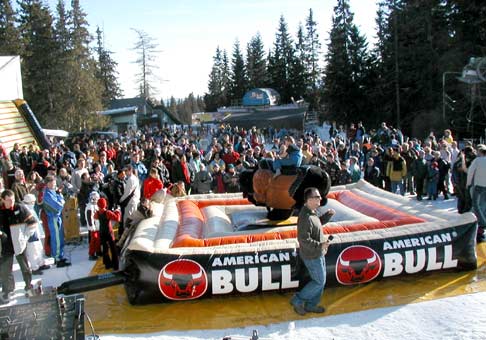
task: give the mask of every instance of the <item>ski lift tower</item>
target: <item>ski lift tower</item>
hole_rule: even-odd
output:
[[[472,124],[474,123],[473,118],[474,110],[477,103],[486,118],[486,95],[481,94],[486,90],[482,85],[486,85],[486,57],[472,57],[467,65],[463,68],[462,75],[456,79],[469,85],[471,96],[471,103],[469,111],[466,115],[467,129],[470,130]],[[485,133],[486,135],[486,128]]]

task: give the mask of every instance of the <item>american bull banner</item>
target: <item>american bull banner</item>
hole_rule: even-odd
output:
[[[285,291],[296,290],[308,281],[308,274],[298,255],[298,248],[287,248],[259,251],[218,254],[217,247],[213,253],[197,254],[197,249],[190,255],[149,253],[140,251],[128,251],[125,255],[125,266],[124,271],[127,277],[125,285],[130,303],[135,304],[157,303],[167,301],[180,301],[226,295],[259,293],[271,291]],[[476,240],[477,224],[472,222],[467,224],[407,234],[395,235],[388,237],[364,239],[350,241],[345,237],[335,237],[326,256],[327,287],[345,285],[363,284],[375,280],[402,275],[408,275],[441,270],[468,270],[476,268]]]

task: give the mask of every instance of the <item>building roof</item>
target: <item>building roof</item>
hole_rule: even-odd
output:
[[[119,115],[128,112],[134,108],[136,108],[136,113],[141,115],[145,113],[148,115],[145,119],[153,119],[153,114],[161,113],[166,115],[175,124],[183,124],[180,120],[166,109],[163,105],[153,103],[151,100],[146,100],[141,97],[130,98],[116,99],[111,101],[109,110],[104,111],[103,114],[112,115]]]
[[[136,106],[130,106],[128,107],[122,107],[120,108],[107,110],[100,112],[101,114],[111,116],[121,116],[129,114],[134,114],[138,111],[138,107]]]
[[[149,103],[143,98],[139,97],[135,97],[133,98],[129,98],[115,99],[110,102],[109,110],[116,109],[131,107],[136,107],[141,108],[144,104]]]
[[[248,128],[255,126],[261,128],[271,126],[275,128],[294,128],[299,130],[303,128],[303,124],[305,116],[306,108],[301,106],[300,108],[296,108],[277,110],[254,110],[246,112],[237,112],[226,115],[223,121],[229,123],[233,126]]]

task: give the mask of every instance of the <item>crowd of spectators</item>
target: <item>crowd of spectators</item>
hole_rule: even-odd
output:
[[[95,192],[106,201],[106,210],[120,212],[119,236],[130,223],[130,219],[134,213],[150,214],[147,203],[155,192],[164,188],[174,195],[241,192],[239,176],[245,169],[255,167],[263,160],[272,161],[274,172],[278,175],[283,164],[319,166],[327,171],[333,185],[344,185],[364,179],[377,187],[402,195],[413,195],[418,201],[427,200],[447,199],[456,194],[458,213],[470,211],[473,205],[467,186],[467,170],[476,156],[476,149],[468,142],[460,150],[449,129],[437,136],[432,132],[424,138],[405,137],[400,130],[389,127],[383,122],[378,129],[369,131],[360,123],[345,128],[334,123],[325,125],[324,136],[316,130],[302,132],[284,129],[244,129],[227,125],[201,127],[197,131],[190,128],[159,129],[146,128],[126,134],[115,140],[100,139],[96,141],[87,134],[71,139],[54,141],[50,149],[40,150],[34,145],[20,147],[17,143],[8,154],[3,148],[1,152],[3,178],[1,183],[2,189],[12,189],[17,202],[22,202],[27,194],[33,194],[37,199],[35,210],[42,219],[41,212],[47,210],[41,199],[47,180],[55,179],[55,191],[65,199],[76,197],[81,226],[93,231],[94,221],[86,213],[87,206],[97,209],[91,193]],[[95,244],[88,254],[94,261],[102,252]],[[51,241],[45,241],[44,248],[46,255],[51,255]],[[49,229],[44,225],[45,234],[49,238]]]

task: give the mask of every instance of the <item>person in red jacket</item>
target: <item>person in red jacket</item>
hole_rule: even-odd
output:
[[[100,198],[97,203],[99,210],[95,213],[95,217],[99,222],[100,234],[101,248],[102,246],[103,263],[106,269],[112,268],[117,271],[119,267],[118,256],[118,251],[116,247],[115,241],[115,237],[112,225],[112,221],[119,222],[121,219],[121,214],[120,210],[110,211],[112,210],[107,210],[107,202],[105,198]],[[109,253],[111,251],[111,259]]]
[[[42,226],[44,231],[44,252],[47,258],[51,256],[51,245],[50,247],[51,238],[46,211],[42,208],[43,206],[44,189],[47,187],[45,183],[41,178],[39,183],[38,181],[35,188],[37,192],[36,203],[39,208],[39,215],[42,222]]]
[[[144,181],[143,186],[143,197],[148,199],[150,200],[153,194],[163,188],[163,184],[161,180],[159,179],[158,174],[158,170],[155,168],[151,168],[149,173],[149,177]]]
[[[221,157],[225,163],[227,165],[231,164],[235,165],[236,161],[240,159],[240,155],[238,152],[234,151],[233,145],[230,143],[228,143],[225,149],[225,152]]]

